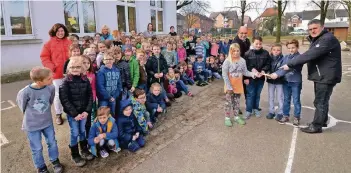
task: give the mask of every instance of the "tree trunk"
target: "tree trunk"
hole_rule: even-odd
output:
[[[242,0],[241,3],[241,26],[244,26],[245,25],[244,20],[246,8],[246,0]]]
[[[324,25],[326,16],[327,14],[329,4],[329,0],[325,1],[326,0],[322,0],[320,3],[321,10],[321,14],[320,19],[322,25]]]
[[[276,43],[280,43],[282,41],[280,40],[281,34],[281,28],[282,12],[282,1],[280,0],[278,0],[277,5],[278,3],[278,12],[277,23],[276,30],[277,28],[276,33]]]

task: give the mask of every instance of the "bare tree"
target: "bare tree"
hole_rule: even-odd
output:
[[[328,10],[330,3],[330,1],[328,0],[323,0],[319,1],[313,0],[311,2],[315,5],[319,7],[321,15],[320,14],[320,19],[323,26],[325,21],[325,20]]]
[[[239,6],[227,7],[228,11],[232,9],[239,9],[239,13],[241,14],[241,26],[244,26],[245,25],[244,21],[245,13],[251,10],[258,10],[257,5],[258,7],[258,2],[249,2],[246,0],[241,0],[240,2],[240,6],[238,5]]]
[[[182,8],[192,4],[196,4],[196,6],[197,6],[208,12],[208,10],[210,7],[209,3],[207,1],[201,0],[176,0],[177,10],[183,9]],[[204,4],[206,4],[209,6],[204,6]]]
[[[188,30],[193,27],[193,25],[200,21],[199,15],[204,15],[209,12],[208,11],[209,7],[210,9],[210,5],[208,1],[197,1],[199,2],[192,3],[181,8],[180,13],[184,15],[186,24],[187,24]]]
[[[346,10],[347,10],[348,14],[349,25],[348,34],[348,38],[351,38],[351,0],[341,0],[341,3]]]
[[[275,1],[272,1],[276,4],[277,4],[278,15],[276,20],[277,24],[276,29],[276,42],[279,43],[280,43],[281,33],[282,21],[282,17],[284,14],[284,12],[289,2],[288,0],[283,0],[285,1],[279,0]]]

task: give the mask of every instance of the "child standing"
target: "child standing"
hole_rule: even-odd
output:
[[[129,66],[128,62],[123,59],[122,58],[122,52],[120,48],[119,47],[116,47],[112,48],[112,51],[115,59],[115,63],[114,63],[119,70],[121,76],[120,76],[122,84],[123,92],[126,92],[132,88],[132,85],[130,65]]]
[[[204,46],[201,42],[201,38],[197,38],[196,41],[196,45],[195,49],[196,55],[197,57],[201,56],[203,57],[206,55],[204,54],[205,50]]]
[[[268,52],[262,48],[262,38],[258,36],[257,36],[253,38],[253,44],[255,49],[252,49],[245,53],[245,57],[244,58],[246,61],[247,68],[248,70],[254,72],[252,73],[257,73],[258,71],[259,74],[256,79],[248,78],[244,78],[245,80],[244,81],[246,85],[247,96],[246,99],[246,114],[244,118],[249,119],[253,113],[257,116],[255,117],[259,117],[261,116],[259,107],[261,91],[262,91],[264,85],[265,77],[262,75],[264,74],[270,70],[270,56]]]
[[[243,93],[243,89],[242,78],[244,76],[255,78],[255,74],[247,70],[245,60],[240,57],[240,48],[239,44],[235,43],[230,46],[228,58],[224,62],[222,68],[223,73],[222,75],[224,80],[225,86],[226,99],[225,106],[225,125],[229,127],[233,125],[230,119],[231,110],[235,111],[234,112],[234,121],[240,125],[244,125],[245,121],[239,115],[238,117],[240,105],[240,97]]]
[[[268,86],[268,90],[269,110],[269,114],[265,117],[268,119],[272,119],[276,116],[276,120],[280,120],[283,116],[283,104],[284,100],[283,89],[284,78],[282,77],[281,77],[273,79],[269,78],[267,80]],[[271,49],[271,57],[270,72],[275,72],[279,70],[283,63],[282,47],[280,44],[274,44]],[[277,114],[275,114],[275,102],[276,98],[278,102],[278,105]]]
[[[116,100],[119,96],[122,89],[121,75],[119,69],[114,66],[113,65],[114,61],[113,54],[111,53],[105,53],[103,61],[105,65],[101,66],[101,67],[97,74],[97,95],[99,102],[99,107],[104,106],[108,106],[111,110],[111,114],[114,118],[116,114],[115,115]]]
[[[219,46],[216,42],[216,41],[213,37],[211,44],[211,56],[218,57],[218,54]]]
[[[133,93],[133,98],[132,96],[131,101],[133,108],[133,113],[135,116],[139,125],[142,129],[143,133],[143,135],[147,135],[149,131],[149,128],[152,128],[153,126],[150,119],[150,115],[148,111],[147,112],[145,104],[146,100],[146,95],[144,90],[140,89],[136,89]]]
[[[52,84],[52,73],[50,69],[43,67],[34,67],[30,73],[30,77],[33,83],[25,87],[18,92],[16,101],[21,111],[24,115],[22,126],[22,129],[27,133],[27,137],[29,141],[32,154],[32,159],[37,170],[41,173],[48,173],[47,167],[45,163],[42,151],[42,134],[44,135],[46,142],[48,146],[48,153],[50,161],[53,165],[54,171],[55,173],[59,173],[63,172],[63,168],[58,158],[59,154],[57,144],[55,137],[55,132],[52,117],[51,110],[51,106],[53,102],[55,94],[55,88]]]
[[[140,76],[139,75],[139,65],[137,61],[135,56],[133,55],[132,54],[132,50],[128,48],[126,48],[125,53],[125,57],[123,59],[127,62],[128,62],[130,70],[130,75],[132,83],[132,88],[131,86],[130,92],[133,92],[137,86],[139,81]],[[129,92],[127,91],[122,91],[124,92],[124,94]],[[129,94],[128,95],[129,97]],[[123,98],[122,99],[123,101]]]
[[[162,54],[167,62],[167,65],[170,67],[174,67],[176,64],[176,57],[174,55],[173,50],[173,46],[172,42],[167,42],[167,50],[162,52]]]
[[[167,74],[168,70],[168,67],[166,59],[164,58],[162,54],[160,54],[160,46],[155,44],[152,49],[153,49],[153,56],[150,57],[146,64],[146,69],[150,83],[151,84],[155,82],[157,82],[161,84],[162,86],[164,80],[163,76]]]
[[[110,116],[110,108],[106,107],[100,107],[97,112],[97,118],[95,119],[90,131],[89,136],[89,144],[91,148],[91,150],[94,156],[97,157],[97,152],[99,151],[101,158],[105,158],[109,156],[108,149],[117,153],[121,150],[117,139],[118,135],[118,130],[117,125],[114,118]]]
[[[70,44],[69,52],[69,56],[72,57],[78,56],[81,55],[80,48],[78,44],[72,44],[71,46]],[[67,72],[67,67],[70,60],[71,59],[67,59],[65,63],[64,64],[63,74],[66,74]]]
[[[147,109],[150,113],[151,122],[154,123],[156,122],[156,119],[160,113],[165,113],[166,111],[166,105],[163,99],[163,97],[161,93],[162,89],[161,85],[158,83],[153,83],[151,86],[150,91],[147,95],[146,107]]]
[[[147,73],[145,67],[146,61],[146,56],[144,51],[140,49],[138,49],[136,54],[138,63],[139,63],[139,70],[140,76],[137,88],[142,89],[146,92],[148,91],[147,78]]]
[[[175,59],[175,65],[178,65],[179,63],[179,59],[177,51],[177,45],[175,42],[171,45],[173,45],[173,52]]]
[[[180,63],[184,61],[186,61],[187,56],[186,51],[186,50],[183,46],[183,45],[182,41],[179,41],[178,46],[177,52],[179,61]]]
[[[99,69],[101,65],[102,60],[104,56],[104,54],[107,50],[107,48],[105,44],[106,43],[99,42],[98,44],[98,48],[99,52],[96,58],[96,60],[97,68]]]
[[[302,85],[302,75],[301,70],[302,72],[303,65],[298,65],[300,66],[295,66],[291,70],[287,71],[280,69],[271,75],[272,79],[274,79],[280,77],[285,76],[285,80],[286,80],[283,85],[284,99],[283,110],[283,114],[284,116],[280,120],[278,119],[280,123],[284,123],[289,122],[290,108],[291,101],[291,97],[293,98],[294,110],[294,116],[293,125],[298,126],[300,121],[301,108],[300,93],[301,95]],[[284,65],[290,60],[295,58],[300,54],[298,51],[299,46],[299,42],[297,40],[293,39],[286,44],[290,53],[284,57],[284,60],[282,65]]]
[[[85,130],[85,126],[87,122],[87,118],[91,113],[92,109],[93,97],[91,86],[88,78],[84,75],[82,75],[83,71],[83,57],[72,57],[68,65],[68,74],[60,87],[59,92],[60,100],[62,104],[68,120],[70,128],[70,146],[72,159],[76,166],[84,166],[86,162],[82,159],[90,160],[94,159],[92,155],[88,149]],[[81,155],[79,154],[78,145],[78,138],[81,151]]]
[[[121,103],[121,113],[118,119],[118,138],[120,142],[120,144],[123,149],[127,149],[132,152],[135,152],[145,145],[145,141],[143,136],[142,133],[143,133],[142,129],[137,121],[137,120],[133,114],[132,105],[130,101],[131,100],[123,100]]]

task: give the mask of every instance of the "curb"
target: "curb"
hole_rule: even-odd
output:
[[[16,82],[18,81],[29,80],[30,78],[30,74],[29,76],[30,70],[26,70],[28,71],[23,71],[16,73],[6,74],[1,76],[1,84],[8,83]]]

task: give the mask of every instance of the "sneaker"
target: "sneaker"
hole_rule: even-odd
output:
[[[240,108],[238,114],[241,114],[242,116],[243,113]]]
[[[281,114],[277,114],[274,119],[279,122],[283,117],[283,115]]]
[[[225,120],[225,126],[230,127],[234,126],[233,125],[230,119],[231,118],[226,117]]]
[[[60,163],[58,158],[57,160],[52,162],[54,171],[54,173],[62,173],[63,171],[63,167]]]
[[[256,109],[253,110],[253,111],[255,115],[257,118],[261,117],[261,115],[260,110]]]
[[[275,116],[275,114],[273,113],[268,113],[270,114],[266,115],[266,118],[269,119],[273,119]]]
[[[55,120],[56,124],[58,125],[62,125],[63,123],[62,114],[57,114]]]
[[[189,91],[187,95],[190,97],[193,97],[193,94],[190,92]]]
[[[100,152],[101,157],[103,158],[107,158],[109,155],[109,154],[105,149],[101,149]]]
[[[300,124],[300,118],[294,118],[293,123],[294,126],[299,126]]]
[[[279,119],[279,123],[284,124],[287,122],[289,122],[289,117],[288,116],[284,116],[280,121]]]
[[[236,116],[234,119],[235,122],[241,125],[245,125],[246,124],[245,120],[241,117],[240,116]]]
[[[117,148],[114,147],[114,148],[110,150],[116,153],[118,153],[122,150],[121,149],[120,147]]]
[[[246,112],[246,114],[244,118],[245,119],[247,120],[250,119],[252,113],[250,112]]]
[[[49,173],[49,170],[48,172],[47,166],[42,167],[44,168],[38,168],[37,173]]]

